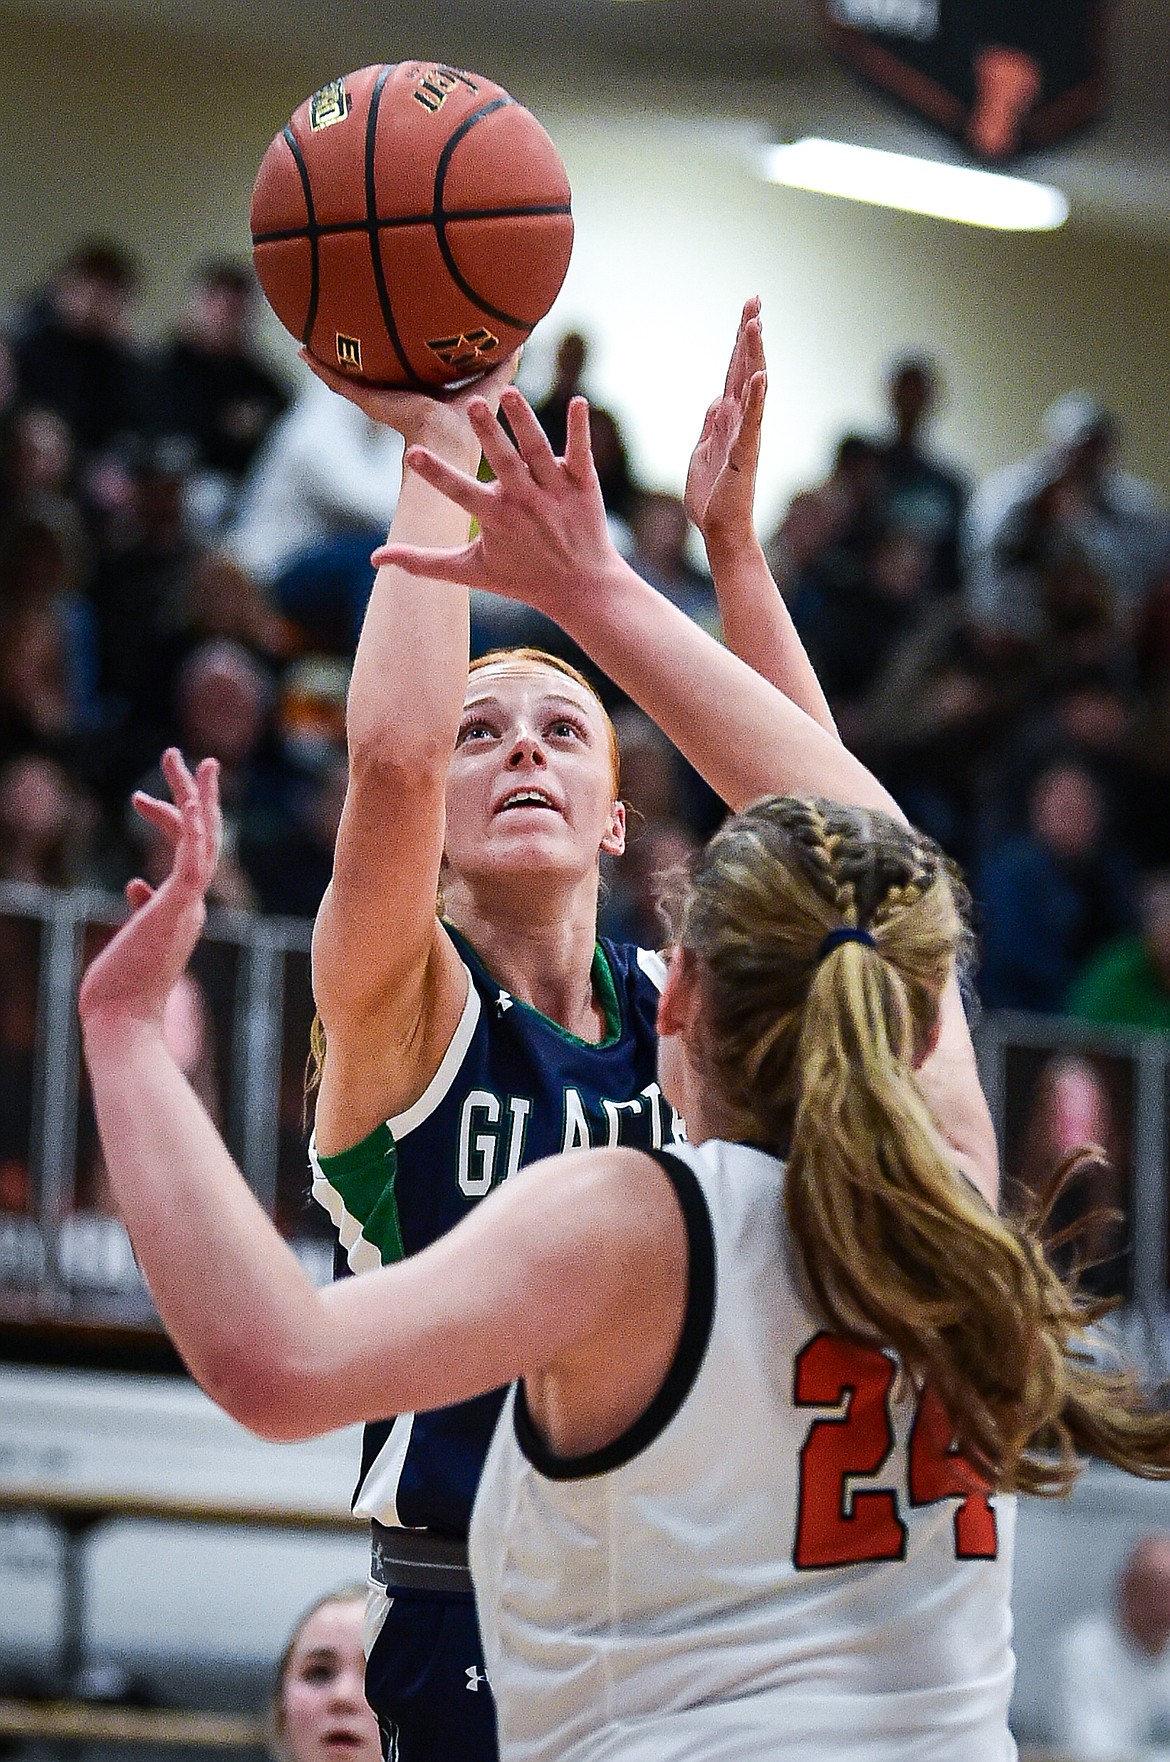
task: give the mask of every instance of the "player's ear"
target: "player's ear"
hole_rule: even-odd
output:
[[[625,804],[620,800],[613,803],[609,824],[601,842],[600,849],[602,853],[613,856],[620,856],[624,854],[626,846],[626,813]]]
[[[683,1035],[687,1033],[699,1008],[699,994],[696,969],[693,960],[686,950],[676,947],[671,951],[666,981],[659,999],[657,1015],[657,1031],[660,1037]]]

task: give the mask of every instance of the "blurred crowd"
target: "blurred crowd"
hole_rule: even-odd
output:
[[[344,704],[349,665],[371,579],[368,554],[392,514],[401,442],[314,382],[292,394],[254,345],[251,271],[226,261],[196,267],[174,333],[149,350],[135,336],[139,265],[109,243],[85,243],[13,314],[0,341],[0,880],[119,888],[131,873],[155,873],[161,856],[125,807],[132,788],[151,783],[164,744],[221,760],[229,837],[215,895],[222,906],[311,916],[326,884],[345,781]],[[848,741],[969,874],[982,948],[980,989],[987,1004],[1165,1029],[1170,1025],[1170,523],[1156,490],[1127,473],[1116,420],[1086,392],[1071,391],[1037,418],[1037,450],[980,484],[932,447],[931,422],[944,389],[938,366],[923,356],[891,364],[884,429],[842,436],[823,479],[795,496],[767,543],[771,565]],[[721,807],[642,714],[603,687],[619,728],[634,833],[628,855],[607,876],[604,929],[617,936],[656,942],[655,879],[716,825]],[[639,481],[616,417],[593,406],[593,446],[616,541],[635,567],[697,620],[718,631],[718,609],[679,495]],[[533,614],[484,596],[473,607],[474,648],[531,640],[570,654],[565,638]],[[590,386],[585,339],[565,336],[538,413],[555,447],[563,444],[568,399]]]

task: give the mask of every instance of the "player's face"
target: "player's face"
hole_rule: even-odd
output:
[[[365,1699],[362,1636],[363,1604],[358,1600],[328,1603],[310,1615],[298,1636],[285,1673],[279,1720],[284,1751],[290,1762],[332,1762],[343,1757],[349,1762],[381,1762],[381,1748],[376,1720]]]
[[[572,877],[592,871],[602,851],[618,855],[624,847],[624,809],[615,799],[609,730],[601,706],[573,679],[539,663],[511,662],[476,670],[471,677],[448,780],[445,858],[452,873],[470,880],[512,874]]]

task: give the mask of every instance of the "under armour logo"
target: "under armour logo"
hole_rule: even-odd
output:
[[[507,1010],[513,1006],[514,1000],[505,990],[501,989],[497,999],[497,1007],[500,1015],[503,1015]]]
[[[474,1666],[465,1668],[467,1680],[466,1687],[469,1692],[478,1692],[480,1684],[488,1685],[489,1681],[488,1674]]]

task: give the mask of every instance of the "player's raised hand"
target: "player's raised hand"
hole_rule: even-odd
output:
[[[166,999],[185,969],[204,925],[206,893],[216,870],[221,839],[217,761],[205,758],[192,776],[177,749],[167,749],[162,766],[174,800],[169,804],[141,794],[135,796],[135,808],[171,842],[173,855],[170,870],[156,890],[142,880],[131,881],[126,890],[132,916],[89,967],[80,988],[79,1011],[87,1032],[104,1023],[148,1023],[160,1028]]]
[[[512,440],[483,400],[472,400],[468,417],[496,480],[485,484],[447,464],[428,448],[410,448],[406,460],[412,470],[478,521],[479,534],[469,545],[442,551],[387,543],[372,554],[374,565],[390,564],[414,575],[485,589],[527,604],[556,618],[567,597],[580,594],[583,583],[611,569],[619,560],[611,540],[590,444],[588,403],[581,397],[571,400],[565,456],[557,458],[526,400],[512,387],[501,396],[501,409],[512,429]]]
[[[425,392],[375,386],[341,373],[302,350],[300,357],[322,383],[360,408],[371,420],[401,433],[409,446],[417,443],[439,448],[447,441],[466,438],[469,406],[477,399],[486,402],[493,413],[499,406],[501,393],[516,375],[521,351],[515,351],[482,377],[457,389]]]
[[[687,513],[708,543],[721,537],[730,538],[753,531],[753,509],[761,427],[766,389],[766,368],[760,320],[760,300],[754,296],[744,306],[722,393],[709,407],[701,435],[690,460],[684,500]]]

